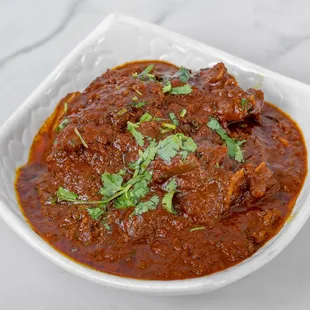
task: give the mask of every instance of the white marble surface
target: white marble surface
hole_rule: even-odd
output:
[[[191,1],[187,0],[130,0],[0,0],[0,103],[1,107],[0,124],[4,122],[10,115],[71,49],[95,27],[110,12],[121,11],[151,21],[296,79],[310,84],[310,21],[309,16],[310,2],[306,0],[218,0],[214,1],[202,0]],[[272,262],[247,278],[221,290],[205,295],[185,297],[151,297],[104,288],[67,273],[48,261],[23,242],[0,220],[0,309],[6,310],[17,309],[30,310],[43,309],[49,310],[122,309],[134,310],[213,309],[309,309],[310,301],[310,250],[309,245],[310,223],[307,224],[293,242]]]

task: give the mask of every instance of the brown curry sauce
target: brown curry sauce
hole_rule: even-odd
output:
[[[287,115],[271,104],[265,102],[261,91],[253,89],[243,91],[222,63],[210,68],[193,73],[188,81],[192,88],[191,94],[175,95],[162,92],[163,76],[173,76],[179,69],[173,65],[159,61],[129,63],[108,71],[93,81],[83,93],[77,92],[66,96],[40,129],[31,148],[28,163],[17,171],[16,190],[23,213],[33,229],[53,247],[76,261],[101,271],[127,277],[162,280],[182,279],[207,275],[227,268],[249,257],[279,231],[290,214],[304,181],[307,172],[306,149],[302,135],[297,125]],[[93,220],[87,212],[88,205],[75,205],[55,200],[55,193],[60,186],[78,194],[80,199],[99,200],[103,197],[97,193],[102,185],[101,176],[104,172],[115,173],[125,168],[139,157],[139,149],[145,149],[148,143],[147,139],[144,147],[139,147],[133,135],[126,129],[128,120],[136,124],[145,111],[160,120],[141,123],[138,129],[145,137],[150,137],[158,141],[172,134],[180,132],[194,140],[198,148],[184,160],[177,155],[168,163],[156,157],[149,166],[153,176],[149,185],[150,193],[141,201],[149,199],[154,193],[162,198],[166,192],[163,188],[171,178],[176,178],[177,190],[173,198],[173,205],[177,213],[172,215],[159,204],[155,210],[132,216],[133,208],[117,209],[110,203],[104,216],[110,230],[99,220]],[[238,140],[247,140],[242,146],[244,162],[238,162],[229,156],[220,136],[206,125],[211,117],[215,117],[225,129],[229,136]],[[150,63],[155,65],[152,74],[156,75],[157,81],[136,79],[132,74],[136,72],[140,73]],[[169,113],[174,113],[178,120],[176,129],[162,133],[162,122],[171,123]],[[71,122],[58,133],[56,128],[65,117]],[[171,77],[172,86],[177,87],[185,84],[177,77]],[[78,129],[87,144],[87,149],[74,132],[74,127]],[[147,104],[137,109],[133,103],[133,97]],[[131,171],[127,170],[124,180],[130,178]],[[180,117],[182,109],[186,109],[186,116]],[[246,108],[240,100],[246,100]],[[118,113],[125,108],[126,113]]]

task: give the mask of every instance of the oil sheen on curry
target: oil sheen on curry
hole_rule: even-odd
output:
[[[46,120],[33,142],[28,163],[17,171],[16,191],[24,214],[34,230],[56,249],[74,260],[97,270],[125,277],[159,280],[183,279],[207,275],[227,268],[248,258],[279,231],[289,216],[303,184],[307,171],[305,143],[298,127],[284,112],[264,101],[264,93],[257,89],[242,90],[233,76],[229,74],[223,63],[196,72],[161,61],[141,61],[121,65],[97,78],[82,92],[71,93],[61,100],[53,114]]]

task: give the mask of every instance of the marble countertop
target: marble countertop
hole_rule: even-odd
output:
[[[0,0],[0,102],[1,106],[0,123],[1,125],[10,115],[76,44],[82,39],[109,13],[119,11],[147,20],[196,39],[303,82],[310,83],[310,21],[309,16],[310,4],[309,0],[236,0],[232,1],[224,0],[211,1],[207,0],[158,0],[154,1],[140,0],[115,0],[111,1],[95,0]],[[310,256],[309,242],[310,226],[309,221],[296,238],[279,256],[266,266],[241,281],[218,291],[208,294],[184,297],[153,297],[109,289],[89,282],[70,274],[51,263],[26,244],[0,220],[0,239],[1,243],[0,268],[0,309],[9,310],[14,309],[79,310],[92,309],[130,310],[185,309],[252,309],[309,309],[310,299],[310,270],[309,266]]]

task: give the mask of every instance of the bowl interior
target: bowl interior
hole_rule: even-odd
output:
[[[217,62],[222,61],[226,64],[229,70],[237,79],[242,87],[247,88],[257,86],[264,91],[266,100],[272,102],[291,115],[302,129],[308,146],[310,142],[310,123],[307,117],[310,113],[310,105],[307,101],[310,96],[310,87],[296,81],[281,76],[215,49],[155,26],[124,15],[116,14],[110,16],[104,21],[53,71],[0,130],[0,168],[2,172],[0,179],[0,196],[1,204],[0,213],[9,224],[31,243],[51,258],[56,257],[58,261],[69,259],[63,258],[47,245],[42,251],[43,244],[26,223],[18,206],[13,186],[16,168],[26,163],[30,146],[34,137],[46,118],[50,115],[60,99],[68,93],[78,90],[82,91],[94,78],[100,75],[107,69],[128,61],[140,59],[162,59],[195,70],[213,65]],[[197,293],[197,286],[202,290],[211,290],[216,288],[215,281],[218,287],[232,280],[226,280],[233,277],[229,273],[233,271],[235,280],[256,269],[271,258],[271,253],[279,252],[289,241],[287,235],[294,236],[304,223],[309,214],[309,194],[310,182],[308,177],[293,212],[293,220],[284,225],[280,233],[263,247],[253,256],[239,265],[209,277],[207,283],[203,278],[183,281],[180,285],[170,284],[163,284],[176,292],[178,286],[184,288],[190,284]],[[99,281],[111,282],[111,278],[107,279],[104,274],[89,270],[82,266],[77,267],[74,262],[67,262],[67,267],[73,269],[79,268],[86,278],[92,277]],[[264,262],[256,262],[256,257],[261,256],[263,252]]]

